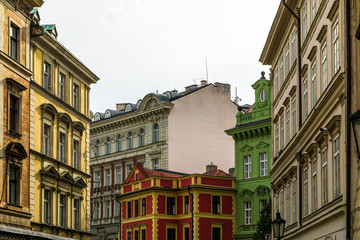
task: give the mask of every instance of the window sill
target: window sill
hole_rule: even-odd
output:
[[[15,208],[22,209],[23,207],[17,204],[7,203],[7,205],[13,208]]]
[[[22,134],[12,130],[8,130],[8,135],[11,136],[15,137],[16,138],[21,139],[22,135]]]

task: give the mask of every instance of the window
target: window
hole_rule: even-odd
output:
[[[93,218],[96,219],[100,219],[100,204],[99,202],[95,202],[94,205],[94,213]]]
[[[105,115],[104,113],[104,118],[108,118],[111,117],[111,111],[110,110],[106,110]]]
[[[145,216],[146,214],[146,198],[142,198],[142,215]]]
[[[317,95],[316,91],[317,91],[316,87],[317,83],[316,76],[316,61],[314,61],[313,65],[312,63],[311,72],[311,88],[312,88],[311,90],[312,94],[311,92],[312,98],[312,108],[314,107],[317,101]]]
[[[131,208],[132,210],[132,205],[131,201],[128,201],[127,204],[127,218],[131,218],[132,217]]]
[[[44,63],[43,84],[43,86],[46,90],[51,91],[52,84],[51,83],[51,65],[49,63],[45,62]]]
[[[315,0],[311,0],[311,22],[313,22],[315,18],[316,12],[316,2]]]
[[[134,213],[135,211],[134,216],[137,217],[139,216],[139,201],[137,198],[134,202]]]
[[[266,92],[263,88],[263,90],[261,90],[260,95],[260,102],[264,102],[266,98]]]
[[[303,82],[303,121],[305,120],[308,115],[308,92],[307,79],[305,78]]]
[[[133,133],[130,131],[128,134],[128,149],[132,149],[133,147]]]
[[[281,118],[280,123],[280,150],[283,150],[284,148],[284,120],[285,119]]]
[[[263,208],[264,208],[267,203],[267,200],[263,199],[262,198],[259,202],[259,207],[260,205],[259,212],[261,212]]]
[[[154,126],[153,138],[155,139],[153,139],[155,143],[158,142],[159,142],[159,126],[160,125],[156,124]]]
[[[99,171],[97,171],[94,173],[95,185],[98,189],[101,185],[101,176]]]
[[[131,172],[133,168],[133,165],[132,164],[128,164],[127,166],[126,164],[126,179],[128,177]]]
[[[80,161],[79,156],[79,152],[80,154],[79,147],[79,141],[75,140],[73,140],[73,167],[78,169],[80,168],[79,159]]]
[[[73,213],[73,217],[74,229],[79,229],[80,225],[79,222],[80,216],[79,218],[80,212],[80,208],[79,210],[80,204],[80,203],[79,199],[75,198],[74,200]]]
[[[142,240],[146,240],[146,229],[142,229],[141,232],[141,238]]]
[[[316,158],[315,158],[312,163],[312,209],[313,211],[317,210],[317,162]]]
[[[212,230],[212,240],[221,240],[221,228],[219,227],[213,227]]]
[[[277,96],[278,92],[278,68],[276,65],[275,70],[275,77],[274,82],[275,80],[274,84],[275,92],[275,98]]]
[[[212,213],[215,214],[220,214],[220,196],[212,196]]]
[[[327,86],[327,56],[326,43],[324,43],[321,49],[321,77],[322,89],[321,87],[322,92],[324,92]]]
[[[285,112],[285,128],[286,136],[285,141],[286,143],[285,142],[286,146],[289,142],[290,140],[290,111],[289,107],[288,107]]]
[[[279,72],[280,70],[280,88],[282,87],[284,80],[284,72],[283,59],[283,55],[281,55],[280,58],[279,62],[280,66]]]
[[[111,184],[111,169],[106,169],[105,172],[105,186],[110,186]]]
[[[339,69],[339,42],[338,25],[338,21],[336,21],[334,25],[332,30],[333,32],[333,57],[334,71],[334,75],[336,74]]]
[[[176,240],[176,229],[174,228],[167,228],[167,240]]]
[[[295,97],[292,101],[291,108],[292,114],[291,119],[292,117],[292,136],[295,136],[296,132],[296,101]]]
[[[295,223],[296,221],[297,216],[295,215],[297,215],[296,212],[297,214],[296,207],[296,192],[297,188],[296,184],[296,180],[295,178],[292,182],[292,222]]]
[[[110,218],[111,216],[111,205],[110,201],[104,201],[104,214],[105,218]]]
[[[116,184],[121,184],[122,182],[122,167],[117,167],[116,170]]]
[[[16,60],[18,60],[18,36],[19,36],[18,32],[18,28],[12,24],[11,23],[10,30],[10,57]]]
[[[167,214],[170,215],[174,215],[176,214],[175,203],[175,197],[167,197]]]
[[[285,219],[288,226],[290,222],[290,184],[287,184],[285,190],[285,198],[286,196],[285,205]]]
[[[120,134],[119,134],[117,138],[117,151],[122,151],[122,138]]]
[[[328,180],[327,173],[328,175],[327,166],[327,148],[324,148],[321,154],[322,162],[322,177],[321,175],[322,181],[321,179],[322,185],[322,203],[323,205],[327,203],[328,201],[328,187],[327,178]]]
[[[44,125],[44,130],[43,128],[44,132],[43,137],[44,150],[44,154],[48,156],[50,156],[50,142],[51,127],[49,125],[45,124]]]
[[[20,190],[19,181],[19,168],[15,166],[10,166],[9,171],[9,202],[10,204],[19,205]]]
[[[100,140],[97,140],[96,143],[96,156],[100,156],[100,146],[101,148],[100,144]]]
[[[247,155],[249,156],[244,156],[244,178],[247,179],[251,178],[251,155]]]
[[[59,136],[59,158],[60,162],[65,162],[65,143],[66,135],[64,133],[60,133]]]
[[[128,233],[127,231],[127,240],[132,240],[132,238],[131,229]]]
[[[190,240],[190,228],[189,227],[185,227],[184,230],[184,240]]]
[[[110,137],[107,137],[107,141],[106,146],[107,154],[110,154],[111,152],[111,141]]]
[[[153,169],[156,169],[154,170],[159,169],[160,169],[160,163],[158,158],[157,158],[153,160]]]
[[[144,146],[145,144],[145,138],[144,129],[141,128],[139,132],[139,137],[140,135],[139,142],[139,146]]]
[[[296,59],[295,53],[296,55],[295,44],[296,36],[295,31],[295,27],[294,27],[291,34],[291,63],[294,64],[294,63]]]
[[[51,224],[51,214],[52,200],[51,194],[52,194],[51,190],[48,189],[44,189],[44,206],[43,204],[44,210],[44,223]]]
[[[78,110],[79,110],[79,96],[80,98],[79,91],[79,87],[78,85],[74,83],[73,86],[73,107]]]
[[[260,153],[260,174],[261,178],[263,176],[267,176],[267,154],[265,151],[264,153]]]
[[[11,132],[15,132],[20,133],[20,125],[21,123],[20,118],[20,112],[21,114],[20,107],[20,98],[17,97],[11,94],[10,94],[9,113],[9,131]]]
[[[189,196],[184,196],[184,213],[187,214],[190,212],[189,209]]]
[[[67,209],[67,198],[65,194],[60,194],[59,201],[59,225],[63,227],[66,227],[66,223],[67,215],[66,217]]]
[[[280,211],[281,216],[284,216],[284,189],[281,189],[280,194],[280,208],[279,213]]]
[[[308,214],[308,169],[306,168],[304,168],[303,173],[303,216],[307,216]]]
[[[139,231],[138,230],[134,230],[134,240],[139,240]]]
[[[245,201],[247,202],[244,202],[245,220],[245,225],[250,225],[251,223],[251,202],[249,201]]]
[[[60,73],[59,78],[59,98],[64,101],[65,101],[65,84],[66,78],[64,74]]]
[[[285,46],[285,75],[286,77],[289,73],[289,65],[290,67],[289,58],[289,42],[287,42]]]
[[[339,149],[339,136],[336,136],[334,139],[333,144],[333,148],[334,174],[334,196],[335,198],[340,195],[340,168]]]
[[[302,41],[303,39],[303,43],[306,38],[307,34],[307,8],[306,1],[305,1],[303,6],[302,9],[302,32],[303,38]]]
[[[279,152],[279,130],[278,125],[276,125],[275,130],[275,150],[274,148],[275,152],[274,150],[276,156],[278,156]]]

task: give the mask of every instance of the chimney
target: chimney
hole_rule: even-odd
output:
[[[214,165],[212,162],[210,165],[206,165],[206,172],[213,171],[217,170],[217,165]]]
[[[126,105],[128,104],[122,103],[119,104],[116,104],[116,110],[119,111],[124,110]]]
[[[197,86],[198,85],[195,84],[185,87],[185,91],[187,91],[197,88]]]
[[[229,174],[232,176],[234,176],[235,172],[235,168],[229,168]]]
[[[207,84],[207,80],[201,80],[200,83],[201,81],[201,86],[205,86]]]

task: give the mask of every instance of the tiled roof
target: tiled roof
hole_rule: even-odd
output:
[[[233,177],[233,176],[223,171],[224,170],[216,169],[218,170],[214,170],[203,173],[205,175],[215,176],[228,177]]]
[[[148,176],[148,177],[155,176],[168,177],[177,178],[182,177],[187,175],[188,174],[181,173],[170,171],[160,169],[158,170],[153,170],[144,168],[144,170]]]

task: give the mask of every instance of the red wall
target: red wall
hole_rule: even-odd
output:
[[[146,180],[148,181],[145,181],[141,183],[141,187],[142,189],[151,187],[151,180]]]
[[[199,212],[211,213],[211,195],[209,194],[204,194],[200,193],[199,196]]]
[[[160,214],[164,214],[166,213],[165,209],[166,210],[165,201],[166,197],[163,195],[159,195],[158,198],[158,213]]]
[[[178,214],[183,214],[183,196],[178,196],[177,199],[177,214],[180,215]]]
[[[153,212],[153,201],[152,201],[153,199],[151,195],[146,197],[147,198],[146,203],[147,204],[146,209],[147,214],[152,214]]]
[[[217,186],[232,187],[232,181],[234,180],[230,179],[229,180],[225,179],[222,179],[208,178],[202,177],[201,180],[201,184],[203,184]]]
[[[124,193],[130,192],[132,189],[132,185],[126,185],[128,186],[124,186],[123,189]]]
[[[183,187],[191,185],[191,178],[186,179],[182,180],[181,181],[181,186]]]
[[[171,180],[165,180],[161,179],[160,182],[160,186],[165,187],[173,187],[173,181]]]
[[[232,226],[233,224],[232,220],[228,220],[213,218],[200,218],[199,221],[199,240],[210,240],[212,232],[211,225],[212,222],[220,223],[224,223],[222,225],[222,232],[221,230],[222,238],[224,240],[229,240],[233,239],[233,230]]]
[[[159,219],[158,222],[158,236],[157,240],[166,240],[166,224],[172,223],[174,224],[178,224],[178,222],[177,220],[163,219]],[[181,225],[177,225],[177,232],[179,232],[179,226]]]
[[[123,240],[127,240],[126,232],[127,228],[133,226],[146,225],[146,239],[152,239],[152,221],[150,218],[149,220],[135,221],[130,223],[124,224],[123,223],[122,230],[122,234],[121,239]],[[139,232],[139,240],[140,238],[140,227],[138,227]],[[137,227],[135,227],[131,229],[133,230],[131,231],[136,230],[137,228]],[[132,238],[133,237],[134,239],[133,233],[132,231]]]
[[[232,197],[230,196],[222,196],[222,214],[232,214],[233,212],[233,204]]]

